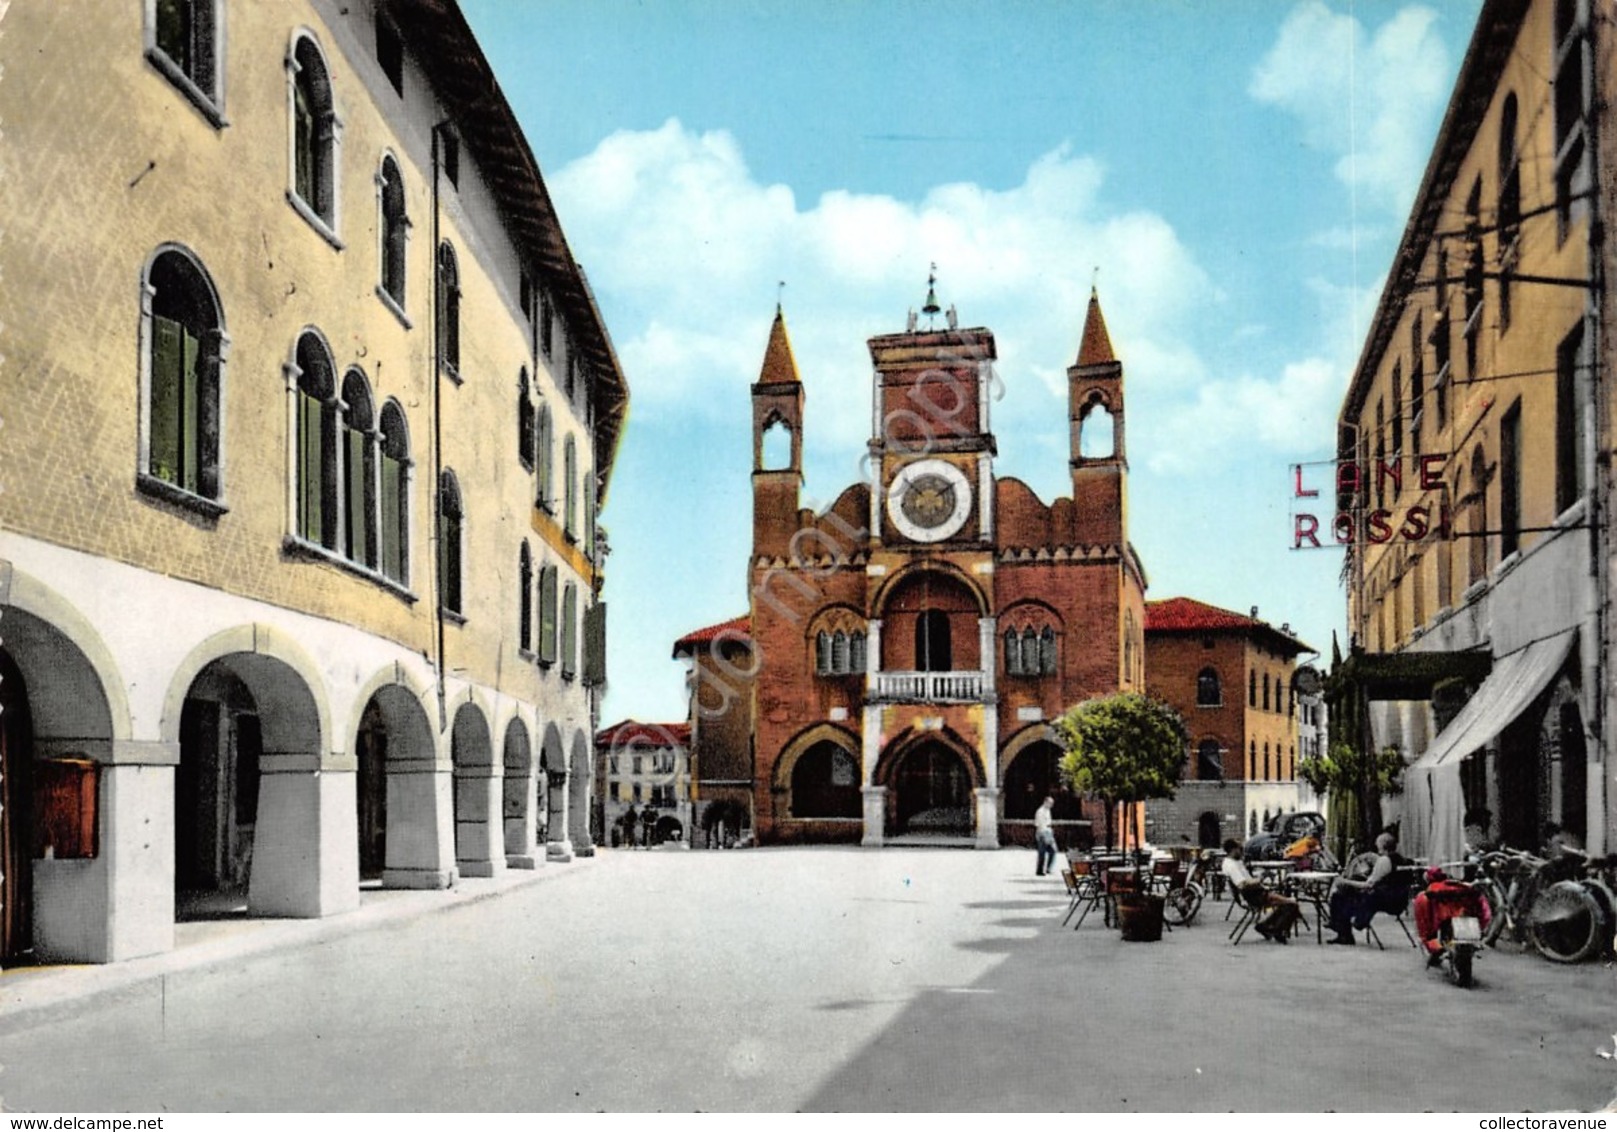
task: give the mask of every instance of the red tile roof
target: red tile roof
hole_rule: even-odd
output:
[[[595,739],[597,747],[666,747],[672,743],[686,747],[690,746],[691,726],[688,722],[672,723],[642,723],[629,718],[597,732]]]
[[[750,630],[750,615],[744,615],[727,621],[696,630],[678,639],[674,645],[674,653],[676,657],[689,652],[697,645],[710,644],[722,634],[726,639],[751,643]]]
[[[1145,603],[1145,631],[1166,633],[1179,632],[1233,631],[1254,634],[1263,633],[1280,642],[1294,653],[1314,651],[1284,628],[1278,628],[1265,621],[1185,597]]]

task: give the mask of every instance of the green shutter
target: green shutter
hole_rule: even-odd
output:
[[[199,389],[197,366],[200,342],[182,326],[182,366],[179,378],[182,417],[180,443],[180,486],[195,494],[199,489],[200,449],[198,419]]]
[[[171,483],[178,483],[183,360],[185,332],[178,322],[160,316],[153,316],[150,385],[149,473]]]
[[[557,600],[557,568],[551,565],[542,567],[540,589],[540,629],[539,656],[543,663],[554,663],[557,658],[557,637],[558,623]]]
[[[323,407],[320,401],[300,391],[299,396],[299,445],[300,467],[299,493],[301,533],[307,540],[321,542],[324,528],[323,501]]]
[[[400,582],[404,581],[403,544],[404,477],[402,462],[384,454],[381,458],[381,570],[389,577]]]
[[[577,592],[575,586],[569,584],[565,589],[562,605],[562,673],[564,677],[570,677],[575,674],[577,665]]]
[[[355,429],[345,429],[346,438],[347,524],[347,551],[349,559],[371,565],[367,535],[368,527],[366,501],[367,492],[365,450],[368,437]]]
[[[586,610],[584,630],[584,668],[583,677],[585,685],[598,686],[606,684],[606,604],[598,602]]]

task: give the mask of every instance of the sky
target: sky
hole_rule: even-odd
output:
[[[939,301],[996,335],[1002,395],[992,408],[999,474],[1023,478],[1045,502],[1068,493],[1065,368],[1074,362],[1090,289],[1095,286],[1125,378],[1130,534],[1149,576],[1148,601],[1183,595],[1287,624],[1328,663],[1333,631],[1346,643],[1340,549],[1292,550],[1292,464],[1332,458],[1335,418],[1474,25],[1480,0],[1425,5],[1364,0],[1041,0],[814,0],[462,0],[462,6],[536,154],[571,247],[592,285],[631,389],[631,411],[605,506],[610,681],[601,720],[682,721],[688,704],[672,641],[693,629],[745,613],[751,526],[751,397],[777,301],[782,305],[805,389],[804,506],[827,507],[855,479],[870,425],[869,336],[902,331],[935,262]]]

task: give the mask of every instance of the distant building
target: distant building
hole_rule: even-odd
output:
[[[673,657],[692,661],[688,680],[693,819],[702,836],[691,835],[692,845],[721,844],[753,830],[754,777],[751,720],[754,675],[753,648],[747,615],[687,633],[674,644]]]
[[[459,9],[447,0],[288,0],[279,4],[131,0],[94,7],[27,3],[8,10],[0,46],[5,82],[6,239],[0,247],[6,390],[0,497],[0,960],[111,961],[172,948],[176,917],[238,909],[261,916],[320,917],[356,908],[362,885],[435,888],[589,850],[590,741],[605,659],[596,510],[605,494],[627,403],[624,376],[526,141]]]
[[[642,820],[648,811],[655,811],[663,830],[651,826],[655,841],[674,834],[677,822],[677,839],[691,838],[690,724],[684,723],[643,723],[626,719],[597,733],[595,747],[604,787],[601,793],[603,842],[612,845],[645,844],[647,833]],[[623,819],[632,810],[636,815],[635,828],[629,828]]]
[[[1177,709],[1189,730],[1189,756],[1175,797],[1146,803],[1147,838],[1163,848],[1187,844],[1209,847],[1256,833],[1271,816],[1298,809],[1299,789],[1295,771],[1298,754],[1298,701],[1295,690],[1297,655],[1312,651],[1284,626],[1277,628],[1258,618],[1256,606],[1249,617],[1184,597],[1148,602],[1145,615],[1146,683],[1149,694]]]
[[[1553,821],[1599,852],[1612,848],[1614,805],[1609,716],[1611,690],[1610,351],[1607,220],[1614,189],[1610,135],[1616,6],[1607,0],[1488,0],[1484,6],[1338,420],[1338,509],[1352,535],[1346,573],[1352,652],[1333,679],[1332,732],[1361,747],[1397,746],[1409,761],[1405,789],[1384,816],[1402,818],[1405,851],[1447,860],[1461,852],[1464,815],[1489,811],[1492,837],[1526,849],[1541,846]]]

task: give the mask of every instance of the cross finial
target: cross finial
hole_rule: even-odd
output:
[[[782,306],[783,292],[786,285],[785,280],[777,281],[777,313],[781,312]]]

